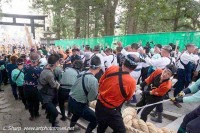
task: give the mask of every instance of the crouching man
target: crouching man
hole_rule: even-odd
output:
[[[172,86],[172,82],[170,79],[176,72],[177,70],[175,66],[173,65],[167,65],[164,70],[160,69],[156,69],[141,85],[142,89],[144,88],[144,86],[148,85],[148,86],[147,90],[143,90],[141,99],[137,104],[136,106],[139,107],[149,104],[155,103],[163,100],[164,98],[164,97],[171,88]],[[160,122],[161,124],[162,120],[163,104],[158,104],[147,107],[145,107],[141,113],[141,119],[145,121],[145,122],[147,121],[147,117],[154,108],[156,107],[157,115],[158,113],[158,118],[154,118],[153,121]],[[139,112],[141,110],[138,110],[138,114]],[[157,120],[154,120],[155,119]]]

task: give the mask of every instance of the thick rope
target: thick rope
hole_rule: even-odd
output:
[[[145,108],[146,107],[147,107],[158,104],[170,101],[172,99],[166,99],[168,100],[164,100],[154,103],[145,105],[140,107],[136,107],[136,110]]]
[[[127,107],[127,108],[123,110],[122,115],[122,116],[124,123],[125,126],[127,131],[125,132],[130,133],[175,133],[175,132],[168,130],[170,129],[164,128],[158,128],[153,124],[149,122],[146,122],[146,123],[142,120],[138,118],[137,117],[137,113],[136,109],[135,109],[131,107]],[[90,107],[94,109],[95,109],[96,103],[98,101],[94,101],[90,103]],[[169,101],[170,99],[161,101],[162,103],[165,102]],[[144,107],[145,106],[141,107],[144,108]],[[155,103],[158,104],[160,103]]]
[[[170,129],[164,128],[160,128],[160,129],[158,128],[153,124],[149,122],[146,122],[146,123],[142,120],[137,118],[137,114],[135,109],[131,107],[129,107],[125,109],[124,110],[122,113],[124,123],[127,130],[127,132],[131,132],[136,133],[139,131],[143,131],[140,133],[173,133],[173,131],[168,130]],[[137,130],[134,130],[132,128],[137,129]],[[129,127],[133,127],[131,128]]]

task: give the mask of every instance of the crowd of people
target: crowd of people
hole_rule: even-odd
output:
[[[104,133],[109,126],[114,132],[121,133],[125,133],[126,131],[121,112],[122,107],[124,103],[128,106],[142,107],[148,104],[152,104],[169,98],[168,92],[173,89],[174,97],[170,98],[174,105],[181,107],[179,103],[200,102],[200,97],[199,84],[200,86],[199,73],[200,69],[198,47],[191,43],[185,44],[185,50],[179,51],[179,47],[174,44],[164,45],[156,44],[152,49],[148,43],[143,48],[140,44],[136,43],[123,47],[121,42],[116,42],[116,49],[107,48],[103,49],[97,45],[93,49],[88,45],[84,45],[84,51],[75,46],[64,51],[61,47],[53,47],[49,48],[45,46],[40,46],[28,48],[17,48],[16,46],[11,48],[12,53],[8,52],[5,47],[0,49],[1,54],[0,59],[0,83],[6,85],[9,83],[11,86],[13,95],[16,100],[21,100],[24,105],[25,109],[29,111],[30,115],[29,121],[33,121],[40,116],[39,110],[40,106],[46,111],[46,117],[52,125],[52,127],[60,127],[57,120],[58,114],[57,105],[59,106],[61,114],[60,120],[66,121],[67,117],[71,117],[69,131],[77,130],[75,126],[79,118],[83,118],[89,122],[86,133],[91,133],[97,126],[97,133]],[[199,115],[200,111],[200,106],[197,109],[186,115],[179,129],[179,133],[185,132],[192,133],[199,130],[200,119]],[[148,114],[152,115],[151,120],[157,122],[162,123],[163,104],[161,103],[143,108],[141,114],[141,120],[147,121]],[[88,103],[97,99],[95,112],[90,108]],[[68,102],[68,112],[66,117],[65,110],[65,102]],[[172,78],[178,79],[175,85],[172,85]],[[135,94],[141,95],[141,100],[136,99]],[[186,97],[184,96],[188,93],[196,93]],[[136,89],[137,83],[142,88]],[[192,81],[196,82],[189,86]],[[0,86],[0,91],[4,90]]]

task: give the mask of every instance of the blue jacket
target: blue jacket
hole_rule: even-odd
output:
[[[194,95],[183,97],[183,102],[186,103],[200,102],[200,79],[199,78],[198,80],[187,88],[190,89],[190,92]]]
[[[30,65],[24,65],[23,71],[24,73],[24,87],[28,89],[33,88],[37,88],[38,83],[38,79],[42,70],[41,68],[37,66],[35,67],[34,67]]]

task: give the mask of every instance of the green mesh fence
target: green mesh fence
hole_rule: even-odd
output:
[[[79,39],[61,40],[56,40],[55,43],[56,46],[60,46],[66,49],[70,48],[75,45],[81,47],[79,48],[83,48],[83,45],[89,45],[93,48],[96,45],[100,45],[104,47],[109,47],[114,48],[117,46],[113,44],[116,42],[121,40],[123,47],[131,44],[134,42],[138,43],[136,42],[142,41],[142,45],[144,46],[148,42],[149,42],[153,41],[155,45],[156,44],[160,43],[158,44],[166,45],[170,43],[176,43],[176,41],[179,41],[179,45],[180,49],[181,50],[185,48],[185,44],[189,43],[193,43],[197,46],[200,47],[200,31],[194,31],[190,32],[170,32],[160,33],[142,34],[136,34],[121,36],[107,36],[99,38],[85,38]]]

